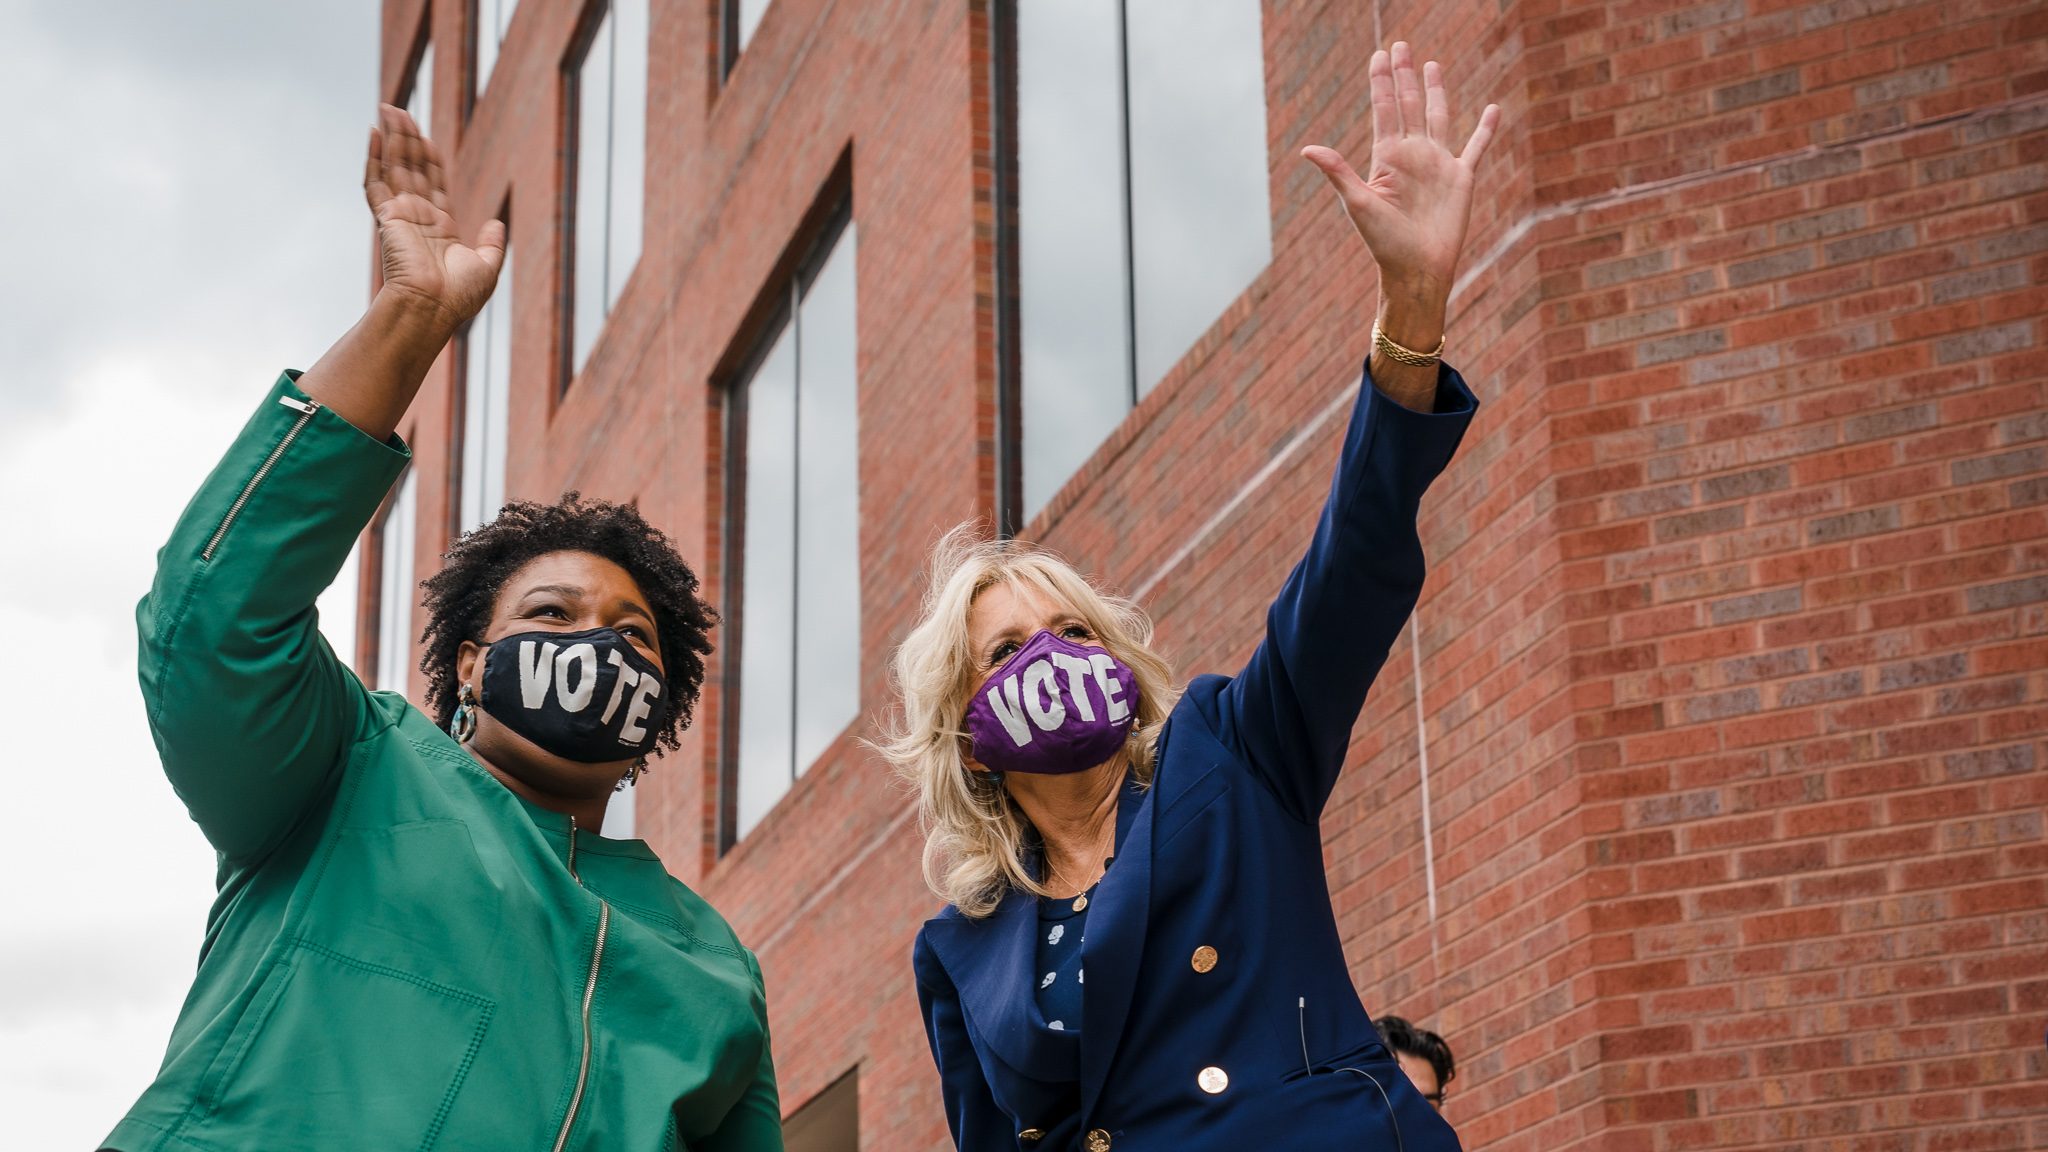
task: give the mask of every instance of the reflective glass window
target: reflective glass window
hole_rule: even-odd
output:
[[[461,450],[458,480],[458,532],[466,532],[493,518],[505,500],[506,452],[510,393],[513,265],[510,248],[495,291],[468,329],[464,343]]]
[[[380,531],[380,577],[376,687],[405,694],[413,661],[413,609],[416,597],[414,574],[416,523],[415,474],[409,469],[401,480],[387,510]]]
[[[1257,0],[1018,0],[1003,9],[1014,71],[1010,156],[1015,204],[1014,234],[1018,395],[1015,436],[1025,519],[1039,512],[1144,394],[1148,393],[1271,260],[1265,99],[1260,8]]]
[[[580,372],[638,259],[642,247],[649,19],[648,0],[612,0],[595,28],[572,82],[575,166],[572,184],[571,274],[574,300],[568,314],[571,376]]]
[[[739,636],[736,715],[735,838],[749,832],[811,764],[824,754],[858,716],[861,618],[855,266],[855,229],[849,222],[814,265],[808,281],[791,290],[790,305],[752,373],[735,388],[744,430],[737,476],[742,530],[736,599]]]
[[[434,47],[430,40],[424,47],[415,69],[404,106],[422,133],[432,137],[431,103],[434,69]]]

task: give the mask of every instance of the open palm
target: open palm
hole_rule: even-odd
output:
[[[372,130],[364,179],[365,196],[377,221],[383,289],[413,296],[440,312],[451,327],[467,321],[479,311],[492,292],[504,260],[505,228],[501,221],[486,222],[474,247],[461,244],[451,212],[438,148],[423,136],[407,112],[386,104],[380,108],[378,127]]]
[[[1304,149],[1302,154],[1325,173],[1381,269],[1382,282],[1439,299],[1447,296],[1464,242],[1471,209],[1476,168],[1499,121],[1499,107],[1488,104],[1461,152],[1451,151],[1451,111],[1439,64],[1425,63],[1419,80],[1408,44],[1398,41],[1390,51],[1375,51],[1369,68],[1374,132],[1368,175],[1362,178],[1336,150],[1314,145]]]

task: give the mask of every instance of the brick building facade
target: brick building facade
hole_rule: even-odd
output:
[[[456,213],[466,229],[509,207],[514,258],[504,441],[508,495],[634,498],[696,565],[715,604],[734,600],[729,384],[753,363],[820,239],[848,214],[856,228],[860,716],[743,836],[733,824],[731,664],[715,664],[696,726],[637,791],[636,831],[727,915],[764,962],[786,1113],[826,1093],[863,1148],[939,1149],[945,1128],[909,973],[909,939],[936,905],[919,880],[920,840],[906,794],[857,742],[889,705],[885,656],[914,618],[930,539],[961,519],[1006,517],[1151,610],[1183,671],[1231,670],[1257,639],[1263,607],[1308,537],[1368,335],[1371,265],[1299,145],[1329,142],[1363,163],[1369,131],[1364,63],[1374,45],[1405,37],[1446,62],[1464,125],[1487,99],[1505,108],[1451,317],[1450,353],[1484,403],[1463,449],[1422,510],[1431,577],[1416,619],[1374,688],[1324,827],[1330,882],[1363,1001],[1444,1032],[1460,1057],[1446,1112],[1470,1149],[2048,1149],[2048,90],[2048,10],[2026,0],[1266,1],[1261,9],[1271,258],[1041,509],[1017,510],[1009,422],[1002,20],[997,0],[653,0],[647,46],[643,234],[586,359],[568,345],[573,124],[566,78],[603,5],[580,0],[384,0],[382,98],[403,102],[428,42],[431,131],[453,159]],[[463,349],[442,357],[404,431],[417,452],[410,539],[420,579],[457,528]],[[363,669],[375,667],[381,589],[364,578]]]

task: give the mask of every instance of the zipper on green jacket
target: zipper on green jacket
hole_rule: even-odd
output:
[[[201,556],[202,561],[209,561],[244,506],[284,453],[321,407],[320,402],[313,400],[300,401],[293,396],[279,396],[279,403],[300,413],[298,418],[241,491],[203,550]]]
[[[607,935],[610,909],[608,903],[600,897],[600,917],[581,1005],[582,1048],[576,1085],[566,1114],[553,1146],[553,1152],[564,1151],[586,1089],[592,1046],[590,1014]],[[570,823],[568,858],[568,869],[573,879],[582,884],[575,865],[577,827],[572,816]]]

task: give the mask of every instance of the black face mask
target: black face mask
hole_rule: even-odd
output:
[[[583,763],[605,763],[636,759],[654,748],[665,686],[661,672],[614,629],[600,628],[577,632],[525,632],[504,637],[489,645],[484,655],[480,707],[501,723],[553,755]]]

